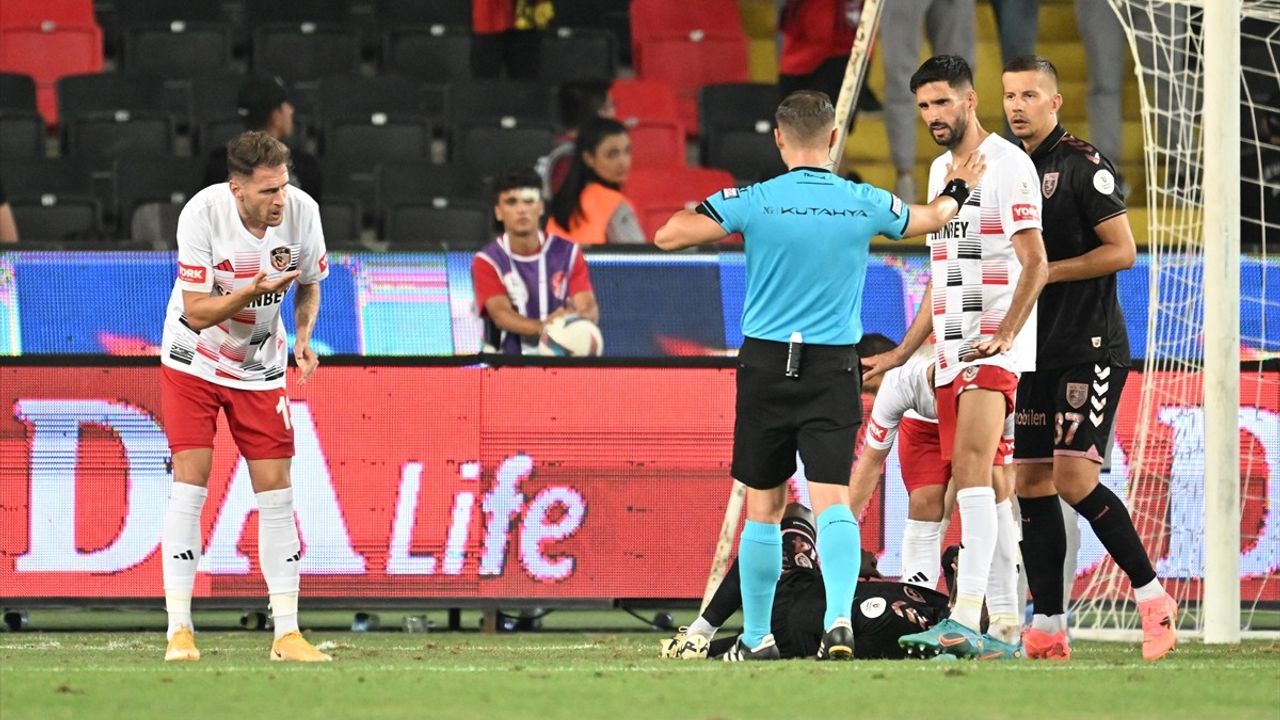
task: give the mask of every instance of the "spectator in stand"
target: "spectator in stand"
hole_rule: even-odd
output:
[[[781,99],[798,90],[816,90],[827,94],[833,101],[838,98],[862,9],[863,0],[785,0],[779,19],[782,46],[779,62],[779,90]],[[882,108],[868,86],[864,84],[855,109],[876,113]]]
[[[1122,157],[1123,117],[1123,91],[1126,74],[1126,60],[1130,52],[1124,29],[1107,0],[1076,0],[1075,6],[1078,29],[1085,48],[1088,84],[1087,109],[1091,143],[1106,157],[1119,164]]]
[[[976,71],[975,0],[893,0],[884,3],[879,32],[885,76],[884,118],[894,165],[897,172],[895,194],[909,204],[918,201],[914,179],[916,160],[916,128],[913,123],[916,111],[916,98],[910,87],[910,78],[919,65],[921,28],[923,24],[934,55],[959,55]]]
[[[546,29],[554,17],[553,1],[548,0],[472,0],[472,41],[471,66],[473,75],[478,78],[497,79],[505,72],[508,79],[533,80],[538,79],[540,31]]]
[[[547,232],[567,238],[581,244],[644,244],[646,240],[633,207],[621,190],[629,174],[631,160],[629,139],[625,126],[610,118],[592,118],[580,128],[572,163],[563,185],[551,202],[551,216],[547,224]]]
[[[314,198],[322,198],[322,174],[319,163],[314,156],[288,142],[294,133],[294,109],[283,83],[278,77],[262,74],[248,76],[238,92],[237,112],[243,120],[246,131],[262,131],[289,146],[292,160],[288,179],[290,184],[301,188]],[[223,183],[228,180],[227,147],[219,146],[209,150],[205,176],[205,186]]]
[[[596,117],[615,118],[615,107],[609,92],[611,82],[604,80],[586,80],[566,83],[559,88],[558,99],[560,121],[564,129],[555,140],[555,145],[549,154],[539,159],[537,170],[543,178],[543,189],[545,197],[552,197],[561,187],[572,164],[573,152],[579,129],[585,122]]]
[[[570,311],[597,323],[599,312],[581,247],[549,232],[541,233],[538,226],[544,209],[541,193],[541,179],[531,168],[514,168],[505,172],[496,180],[494,214],[504,233],[481,249],[473,259],[472,274],[476,308],[484,324],[484,352],[512,354],[536,354],[540,335],[546,323]]]
[[[1041,0],[991,0],[998,31],[1002,63],[1007,63],[1014,58],[1034,54],[1038,36],[1038,20]],[[1109,9],[1103,8],[1109,13]]]
[[[11,206],[8,201],[2,184],[0,184],[0,244],[7,243],[17,243],[19,239],[18,233]]]

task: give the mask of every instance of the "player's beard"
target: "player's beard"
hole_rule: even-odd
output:
[[[966,117],[962,116],[956,119],[955,124],[939,123],[935,123],[930,126],[931,136],[937,144],[952,149],[958,145],[967,132],[967,122]],[[947,134],[940,136],[933,133],[934,125],[941,125],[947,129]]]

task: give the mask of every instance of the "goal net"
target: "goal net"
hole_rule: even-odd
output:
[[[1134,417],[1120,419],[1111,472],[1103,478],[1126,502],[1161,580],[1182,606],[1181,630],[1205,630],[1205,596],[1217,588],[1231,607],[1223,622],[1246,631],[1267,627],[1264,610],[1280,602],[1280,309],[1280,266],[1273,251],[1280,236],[1280,147],[1280,0],[1109,0],[1124,27],[1139,79],[1149,231],[1138,240],[1149,252],[1147,337],[1130,337],[1134,356],[1146,358],[1125,393],[1140,392],[1139,410]],[[1078,634],[1139,628],[1128,580],[1081,521],[1082,544],[1071,620]],[[1221,18],[1206,16],[1207,2],[1238,6],[1237,28],[1242,60],[1232,73],[1219,72],[1226,65],[1205,56],[1232,38],[1215,37]],[[1239,288],[1215,286],[1210,268],[1236,263],[1231,236],[1205,230],[1207,217],[1238,204],[1241,210],[1229,220],[1240,227]],[[1214,415],[1214,401],[1226,402],[1209,356],[1238,340],[1239,360],[1228,356],[1226,386],[1238,378],[1239,400]],[[1214,486],[1215,467],[1234,469],[1219,476],[1238,474],[1239,539],[1229,531],[1234,497],[1215,518],[1214,501],[1225,497]],[[1239,335],[1223,331],[1215,302],[1239,306]],[[1239,107],[1238,133],[1221,122],[1221,101],[1229,95]],[[1238,148],[1240,173],[1223,181],[1225,162],[1216,149]],[[1239,463],[1235,472],[1228,439],[1238,433]],[[1229,548],[1238,542],[1238,571],[1232,566]],[[1129,198],[1131,206],[1144,204],[1142,196]],[[1236,602],[1231,583],[1240,583]],[[1219,570],[1231,569],[1225,583]],[[1239,433],[1229,424],[1238,416]]]

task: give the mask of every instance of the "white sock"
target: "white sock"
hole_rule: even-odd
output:
[[[941,551],[942,523],[908,519],[904,529],[902,545],[902,582],[932,589],[936,589],[941,560]]]
[[[1032,620],[1031,626],[1035,629],[1046,633],[1053,634],[1067,630],[1066,616],[1062,614],[1050,615],[1034,614]]]
[[[986,593],[986,600],[991,625],[1012,625],[1020,628],[1018,608],[1019,552],[1020,530],[1012,510],[1012,503],[1007,500],[996,505],[997,525],[997,535]]]
[[[161,543],[163,580],[168,618],[168,638],[182,625],[194,629],[191,613],[191,600],[196,572],[202,549],[200,518],[207,492],[205,488],[181,482],[172,483],[164,520]]]
[[[700,615],[687,629],[686,634],[689,635],[695,634],[704,636],[709,640],[713,639],[719,628],[712,625]]]
[[[297,601],[299,588],[300,542],[293,511],[293,493],[291,487],[279,490],[257,493],[256,497],[259,510],[259,561],[271,599],[272,616],[277,638],[298,629],[297,614]]]
[[[962,537],[959,551],[957,581],[957,601],[950,617],[976,632],[980,632],[982,603],[989,576],[997,538],[997,522],[994,490],[989,487],[973,487],[959,490],[956,495],[956,502],[960,510],[962,522]]]
[[[1137,602],[1144,602],[1162,597],[1166,592],[1159,580],[1156,578],[1143,586],[1134,588],[1135,595]]]

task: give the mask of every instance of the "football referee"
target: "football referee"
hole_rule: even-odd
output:
[[[742,324],[744,341],[738,357],[736,413],[732,474],[747,486],[747,520],[738,546],[745,630],[725,660],[778,659],[779,653],[770,630],[770,613],[781,568],[781,521],[786,501],[785,481],[795,472],[797,450],[805,465],[818,526],[817,542],[824,573],[826,598],[825,631],[816,656],[820,659],[847,659],[853,657],[853,631],[848,617],[859,571],[860,541],[858,526],[849,508],[848,488],[856,434],[861,421],[860,364],[853,347],[861,337],[861,299],[871,238],[877,234],[895,239],[936,231],[955,215],[984,170],[984,159],[976,153],[951,170],[945,190],[929,205],[909,205],[885,190],[841,179],[823,168],[837,137],[832,104],[824,92],[798,91],[785,98],[777,109],[774,139],[789,173],[745,188],[727,188],[706,199],[696,210],[677,212],[658,232],[654,241],[661,249],[676,250],[714,242],[737,231],[745,237],[747,285]]]
[[[1037,369],[1020,377],[1015,408],[1015,462],[1019,463],[1016,486],[1023,523],[1022,553],[1036,613],[1023,638],[1027,658],[1067,660],[1070,652],[1063,602],[1066,541],[1059,496],[1089,521],[1097,537],[1132,583],[1143,625],[1143,656],[1150,661],[1165,656],[1176,644],[1177,604],[1162,587],[1123,501],[1098,480],[1131,358],[1126,326],[1117,298],[1117,272],[1133,265],[1137,251],[1112,163],[1089,144],[1071,135],[1058,123],[1057,112],[1062,104],[1056,68],[1043,57],[1031,55],[1012,59],[1003,70],[1004,108],[1010,127],[1032,159],[1041,180],[1045,248],[1049,264],[1049,280],[1038,301]]]

